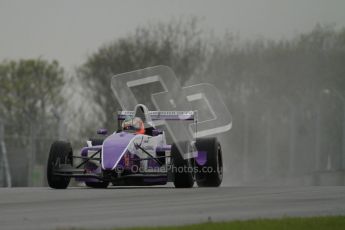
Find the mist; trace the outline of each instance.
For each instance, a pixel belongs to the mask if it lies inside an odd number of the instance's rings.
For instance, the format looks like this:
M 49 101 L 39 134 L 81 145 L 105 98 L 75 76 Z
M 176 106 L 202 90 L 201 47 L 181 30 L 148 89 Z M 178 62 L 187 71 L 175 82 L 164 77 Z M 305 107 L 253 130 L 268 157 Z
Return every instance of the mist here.
M 254 9 L 277 7 L 277 12 L 267 10 L 274 15 L 281 13 L 289 16 L 275 25 L 272 15 L 260 19 L 255 15 L 254 19 L 247 15 L 240 18 L 237 25 L 227 11 L 218 9 L 223 4 L 212 4 L 213 13 L 205 18 L 201 17 L 206 7 L 189 7 L 185 14 L 198 16 L 174 17 L 156 15 L 153 20 L 140 24 L 135 17 L 128 20 L 128 26 L 116 24 L 122 31 L 117 33 L 107 27 L 106 34 L 99 25 L 114 19 L 106 15 L 103 22 L 94 21 L 97 28 L 91 40 L 85 39 L 75 46 L 62 46 L 65 39 L 74 44 L 81 37 L 63 38 L 56 36 L 55 42 L 48 42 L 51 37 L 47 31 L 54 30 L 56 35 L 63 28 L 68 29 L 68 34 L 78 34 L 77 28 L 60 26 L 44 30 L 44 41 L 40 47 L 36 36 L 42 33 L 41 28 L 28 39 L 32 42 L 21 42 L 24 36 L 20 32 L 12 33 L 13 28 L 8 27 L 1 43 L 0 90 L 0 141 L 1 145 L 0 186 L 7 186 L 10 173 L 12 186 L 46 186 L 45 170 L 50 144 L 57 139 L 67 139 L 73 143 L 74 155 L 78 154 L 86 139 L 95 136 L 97 128 L 107 128 L 112 131 L 118 128 L 113 115 L 121 108 L 110 87 L 111 77 L 117 74 L 159 65 L 167 65 L 173 69 L 182 87 L 202 83 L 213 84 L 232 115 L 232 130 L 216 135 L 222 144 L 225 172 L 223 185 L 235 186 L 312 185 L 344 185 L 345 151 L 345 31 L 342 23 L 328 23 L 333 21 L 340 22 L 342 15 L 330 13 L 336 4 L 330 4 L 320 13 L 321 3 L 314 3 L 310 15 L 306 12 L 311 3 L 304 2 L 296 13 L 304 26 L 298 27 L 299 22 L 290 21 L 293 4 L 285 11 L 268 0 L 268 4 L 255 4 Z M 147 85 L 133 90 L 152 110 L 151 94 L 162 90 L 161 86 Z M 50 93 L 44 90 L 52 81 L 43 82 L 47 75 L 53 78 L 57 85 Z M 72 10 L 59 5 L 67 19 Z M 32 17 L 33 24 L 47 26 L 42 20 Z M 83 35 L 93 29 L 82 27 Z M 88 1 L 86 9 L 92 11 L 92 4 Z M 43 14 L 47 14 L 52 10 L 50 5 Z M 24 21 L 21 15 L 16 23 Z M 219 12 L 225 19 L 215 16 Z M 261 22 L 258 27 L 255 23 L 256 19 Z M 16 37 L 11 44 L 11 36 Z M 47 71 L 56 68 L 54 73 Z M 251 10 L 240 4 L 241 8 Z M 82 10 L 80 16 L 88 11 Z M 172 10 L 180 7 L 173 5 Z M 13 7 L 7 2 L 6 7 Z M 157 3 L 153 8 L 159 8 Z

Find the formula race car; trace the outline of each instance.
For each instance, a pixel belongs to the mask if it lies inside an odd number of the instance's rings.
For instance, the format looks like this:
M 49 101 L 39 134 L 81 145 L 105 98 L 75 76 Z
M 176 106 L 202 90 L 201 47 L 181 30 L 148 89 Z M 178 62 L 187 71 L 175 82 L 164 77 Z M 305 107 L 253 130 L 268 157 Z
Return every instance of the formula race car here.
M 105 129 L 98 130 L 97 133 L 105 137 L 100 139 L 91 139 L 87 141 L 87 146 L 81 149 L 80 155 L 74 156 L 70 142 L 57 141 L 52 144 L 49 155 L 47 166 L 47 178 L 49 186 L 56 189 L 63 189 L 67 188 L 72 177 L 89 187 L 96 188 L 107 188 L 110 183 L 115 186 L 137 186 L 164 185 L 168 182 L 173 182 L 176 188 L 192 188 L 195 181 L 199 187 L 217 187 L 221 185 L 223 174 L 222 153 L 220 144 L 216 138 L 194 138 L 190 140 L 174 142 L 170 145 L 166 143 L 166 135 L 164 131 L 156 128 L 153 122 L 161 120 L 172 121 L 196 121 L 196 111 L 149 111 L 145 105 L 138 104 L 133 111 L 118 111 L 119 130 L 109 135 Z M 78 165 L 74 162 L 79 159 Z

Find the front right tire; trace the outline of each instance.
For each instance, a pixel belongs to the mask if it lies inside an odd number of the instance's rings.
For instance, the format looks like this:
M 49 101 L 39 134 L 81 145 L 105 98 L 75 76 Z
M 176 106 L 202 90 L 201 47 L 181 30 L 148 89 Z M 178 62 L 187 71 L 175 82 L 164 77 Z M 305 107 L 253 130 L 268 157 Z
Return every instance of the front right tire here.
M 68 186 L 70 182 L 70 177 L 66 177 L 57 175 L 54 175 L 54 170 L 61 164 L 66 165 L 70 165 L 72 168 L 73 162 L 73 153 L 72 148 L 70 143 L 62 141 L 57 141 L 52 144 L 49 155 L 47 165 L 47 178 L 48 184 L 51 188 L 58 189 L 66 189 Z

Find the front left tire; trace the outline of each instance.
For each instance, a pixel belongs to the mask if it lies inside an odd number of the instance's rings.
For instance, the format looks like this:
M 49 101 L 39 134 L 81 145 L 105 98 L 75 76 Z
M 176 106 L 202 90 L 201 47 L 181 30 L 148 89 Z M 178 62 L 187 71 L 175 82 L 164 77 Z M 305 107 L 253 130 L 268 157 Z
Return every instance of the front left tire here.
M 196 147 L 198 151 L 206 153 L 206 162 L 203 166 L 198 165 L 198 171 L 196 174 L 196 182 L 199 187 L 218 187 L 221 185 L 223 177 L 223 168 L 222 151 L 221 146 L 217 139 L 218 138 L 201 138 L 196 140 Z M 208 171 L 209 168 L 212 171 Z
M 172 145 L 171 152 L 173 171 L 174 181 L 174 186 L 177 188 L 189 188 L 193 187 L 194 183 L 193 166 L 191 159 L 184 159 L 183 156 L 184 153 L 187 153 L 188 149 L 188 142 L 180 142 L 179 145 L 180 148 L 177 147 L 179 146 L 175 143 Z

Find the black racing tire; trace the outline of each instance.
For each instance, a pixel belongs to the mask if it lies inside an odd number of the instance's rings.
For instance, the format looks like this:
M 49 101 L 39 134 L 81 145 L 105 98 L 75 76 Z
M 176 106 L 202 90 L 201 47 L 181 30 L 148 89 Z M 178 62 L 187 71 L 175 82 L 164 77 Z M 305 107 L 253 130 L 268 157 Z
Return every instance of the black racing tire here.
M 88 182 L 86 180 L 85 184 L 87 187 L 94 188 L 107 188 L 109 184 L 109 182 L 108 181 L 104 181 Z M 84 169 L 87 170 L 89 169 L 93 170 L 98 168 L 98 167 L 94 162 L 90 162 L 90 161 L 86 163 Z
M 201 166 L 197 165 L 198 170 L 196 174 L 196 182 L 199 187 L 218 187 L 221 185 L 223 177 L 223 163 L 221 146 L 217 139 L 218 138 L 201 138 L 196 140 L 196 147 L 198 151 L 204 151 L 207 153 L 206 164 Z M 210 168 L 212 170 L 206 170 Z
M 73 153 L 72 148 L 70 143 L 62 141 L 55 141 L 51 146 L 47 164 L 47 178 L 48 184 L 51 188 L 58 189 L 66 189 L 68 186 L 70 182 L 70 177 L 67 177 L 54 175 L 54 171 L 56 167 L 60 164 L 65 164 L 73 166 Z
M 192 169 L 193 163 L 192 165 L 191 159 L 183 159 L 183 157 L 177 146 L 178 145 L 174 143 L 172 146 L 171 151 L 172 165 L 172 169 L 174 180 L 174 186 L 177 188 L 189 188 L 193 187 L 194 183 L 194 178 Z M 179 145 L 184 153 L 186 153 L 188 149 L 188 142 L 180 142 Z
M 109 183 L 110 182 L 103 181 L 101 182 L 85 182 L 85 185 L 91 188 L 95 188 L 100 189 L 104 188 L 104 189 L 108 187 Z

